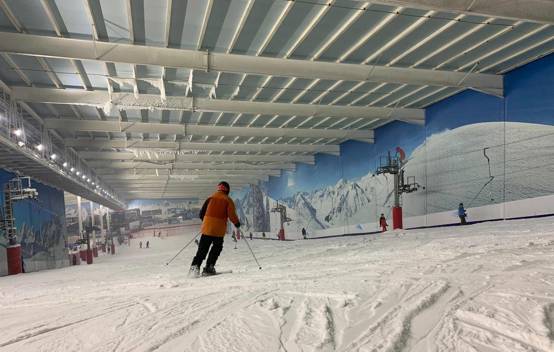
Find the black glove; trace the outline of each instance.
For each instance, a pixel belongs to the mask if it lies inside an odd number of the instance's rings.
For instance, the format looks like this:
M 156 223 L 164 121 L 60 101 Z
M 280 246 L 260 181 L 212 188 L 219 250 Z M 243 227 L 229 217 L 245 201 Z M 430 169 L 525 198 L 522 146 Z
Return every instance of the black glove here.
M 235 226 L 237 229 L 240 228 L 241 225 L 240 222 L 237 222 L 235 225 Z

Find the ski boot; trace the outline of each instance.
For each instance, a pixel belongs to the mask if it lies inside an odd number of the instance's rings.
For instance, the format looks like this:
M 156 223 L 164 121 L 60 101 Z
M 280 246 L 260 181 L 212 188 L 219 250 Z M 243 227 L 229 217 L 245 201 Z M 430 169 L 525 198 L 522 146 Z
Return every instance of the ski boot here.
M 206 265 L 203 270 L 202 275 L 203 276 L 209 276 L 216 275 L 217 273 L 214 265 Z
M 193 278 L 197 278 L 200 277 L 200 266 L 192 265 L 189 270 L 189 272 L 188 276 Z

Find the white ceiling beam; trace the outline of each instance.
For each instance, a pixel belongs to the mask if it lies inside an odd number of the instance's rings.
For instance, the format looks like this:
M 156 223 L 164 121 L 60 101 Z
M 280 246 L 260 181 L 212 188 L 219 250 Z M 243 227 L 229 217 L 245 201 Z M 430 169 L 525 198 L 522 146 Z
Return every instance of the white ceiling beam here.
M 197 182 L 193 181 L 185 184 L 175 185 L 166 185 L 162 183 L 150 185 L 136 184 L 128 183 L 130 184 L 122 184 L 118 186 L 114 186 L 118 191 L 133 190 L 151 190 L 155 189 L 162 190 L 167 189 L 165 190 L 180 191 L 190 189 L 208 189 L 214 191 L 216 190 L 216 186 L 219 181 L 211 182 Z M 240 187 L 248 185 L 252 183 L 256 183 L 256 180 L 248 181 L 227 180 L 231 186 Z
M 35 56 L 99 61 L 140 65 L 151 65 L 176 68 L 183 68 L 213 71 L 317 79 L 382 82 L 459 87 L 502 90 L 502 76 L 486 74 L 467 74 L 456 72 L 409 68 L 337 63 L 256 56 L 179 49 L 106 42 L 100 42 L 80 39 L 52 37 L 4 32 L 0 32 L 0 51 L 15 54 Z
M 138 151 L 147 151 L 145 148 L 174 150 L 185 151 L 196 151 L 259 152 L 265 153 L 282 152 L 288 152 L 323 153 L 335 155 L 339 155 L 340 151 L 340 146 L 319 144 L 312 145 L 302 144 L 263 144 L 201 143 L 172 141 L 140 140 L 114 140 L 84 139 L 65 139 L 65 145 L 69 147 L 105 149 L 113 148 L 137 150 Z
M 212 181 L 204 182 L 197 182 L 197 180 L 185 183 L 179 184 L 154 183 L 152 184 L 136 184 L 132 183 L 122 184 L 110 184 L 117 192 L 122 191 L 130 189 L 139 190 L 157 189 L 164 190 L 164 189 L 177 191 L 182 190 L 186 190 L 187 188 L 206 189 L 210 189 L 215 191 L 217 185 L 222 179 L 213 179 Z M 258 179 L 253 179 L 241 181 L 232 179 L 224 179 L 228 182 L 236 187 L 239 187 L 258 182 Z
M 35 103 L 45 103 L 90 106 L 98 108 L 105 108 L 109 105 L 114 108 L 129 110 L 154 109 L 158 110 L 199 111 L 260 114 L 271 114 L 305 116 L 309 116 L 317 118 L 338 117 L 374 119 L 391 119 L 414 123 L 424 122 L 425 114 L 423 109 L 403 109 L 357 106 L 345 106 L 275 103 L 214 99 L 168 96 L 163 101 L 159 95 L 149 94 L 142 94 L 137 97 L 132 93 L 111 93 L 100 91 L 92 91 L 73 89 L 64 89 L 25 87 L 12 87 L 13 96 L 16 100 Z
M 149 193 L 128 193 L 123 196 L 127 201 L 149 199 L 161 200 L 172 199 L 198 199 L 202 201 L 215 192 L 209 192 L 205 191 L 203 192 L 197 192 L 180 194 L 172 193 L 153 192 Z
M 161 184 L 164 185 L 178 186 L 189 185 L 189 181 L 175 181 L 164 179 L 155 179 L 139 180 L 119 179 L 115 179 L 110 181 L 109 185 L 115 188 L 121 186 L 125 186 L 130 184 L 134 185 L 157 186 Z M 229 182 L 241 181 L 236 179 L 225 177 L 221 177 L 217 178 L 213 178 L 206 181 L 212 181 L 212 188 L 222 180 L 226 180 Z M 255 182 L 262 180 L 267 180 L 266 176 L 258 179 L 256 178 L 249 179 L 246 181 Z
M 208 169 L 194 170 L 190 169 L 184 170 L 185 169 L 170 171 L 166 169 L 159 169 L 157 174 L 155 170 L 148 169 L 126 170 L 120 169 L 112 172 L 106 171 L 106 180 L 134 180 L 138 182 L 149 182 L 161 180 L 178 183 L 186 181 L 187 177 L 194 176 L 200 176 L 209 178 L 218 177 L 239 177 L 250 176 L 254 177 L 261 176 L 278 176 L 281 174 L 281 170 L 276 169 L 254 170 L 214 170 Z
M 164 190 L 156 188 L 152 189 L 146 189 L 142 190 L 138 189 L 122 189 L 121 194 L 136 193 L 138 194 L 143 193 L 151 193 L 158 192 L 163 193 L 182 194 L 180 195 L 187 194 L 200 193 L 205 192 L 214 193 L 216 190 L 215 183 L 210 185 L 205 185 L 201 187 L 191 186 L 190 188 L 174 189 L 168 191 L 170 192 L 164 192 Z M 242 184 L 240 185 L 234 185 L 236 186 L 231 185 L 231 190 L 236 190 L 243 187 L 249 184 Z
M 192 163 L 178 162 L 174 168 L 177 170 L 185 170 L 189 169 L 194 170 L 269 170 L 277 170 L 282 169 L 291 170 L 295 170 L 295 165 L 292 163 L 272 163 L 260 164 L 238 163 L 212 163 L 208 162 L 204 163 Z M 152 163 L 140 162 L 130 162 L 112 162 L 110 165 L 110 169 L 114 170 L 118 169 L 150 169 L 152 170 L 171 169 L 170 164 L 162 165 L 157 165 Z M 105 174 L 110 171 L 109 169 L 105 170 L 95 169 L 98 174 Z M 91 162 L 92 165 L 100 165 L 104 162 Z
M 148 180 L 152 179 L 156 180 L 163 179 L 173 179 L 177 182 L 179 181 L 192 179 L 201 180 L 213 180 L 221 178 L 227 178 L 234 179 L 239 181 L 244 180 L 252 181 L 253 180 L 267 180 L 267 176 L 278 176 L 282 173 L 280 169 L 253 169 L 235 170 L 226 168 L 222 169 L 209 169 L 205 168 L 196 170 L 185 168 L 155 168 L 143 167 L 131 168 L 126 165 L 122 165 L 119 167 L 98 167 L 97 170 L 98 175 L 105 176 L 109 179 L 119 179 L 119 175 L 115 172 L 125 173 L 126 176 L 137 176 L 144 177 L 139 180 Z M 145 174 L 146 171 L 155 171 L 150 174 Z
M 471 15 L 490 16 L 500 18 L 554 24 L 554 1 L 548 0 L 377 0 L 371 2 L 373 3 L 394 6 L 402 6 L 427 10 L 434 10 L 448 12 L 461 13 Z
M 341 138 L 364 140 L 372 140 L 374 136 L 373 130 L 343 130 L 276 128 L 242 127 L 180 124 L 141 122 L 108 121 L 94 120 L 58 119 L 50 118 L 45 120 L 46 127 L 55 129 L 74 131 L 93 132 L 132 133 L 151 133 L 174 134 L 184 136 L 192 135 L 205 136 L 228 136 L 251 137 L 284 137 L 315 138 L 324 138 L 328 139 Z
M 172 193 L 194 192 L 205 191 L 213 193 L 217 190 L 217 182 L 213 183 L 197 184 L 191 184 L 187 187 L 182 187 L 179 189 L 175 188 L 169 189 Z M 147 192 L 160 191 L 164 190 L 156 187 L 150 189 L 146 189 L 142 190 L 137 187 L 128 187 L 126 188 L 120 188 L 122 193 L 134 192 L 136 193 Z M 251 185 L 247 182 L 239 183 L 232 183 L 231 181 L 230 185 L 232 190 L 236 190 L 245 186 Z
M 126 200 L 147 199 L 170 199 L 193 198 L 203 198 L 207 197 L 212 193 L 206 192 L 199 192 L 180 194 L 165 194 L 161 192 L 154 192 L 152 193 L 129 193 L 122 195 Z
M 144 191 L 130 190 L 128 191 L 122 192 L 122 197 L 127 200 L 136 199 L 168 199 L 191 198 L 199 198 L 203 199 L 208 197 L 216 191 L 210 190 L 192 190 L 179 192 L 175 191 L 171 191 L 165 192 L 163 190 L 153 191 Z
M 143 190 L 143 191 L 135 189 L 131 190 L 132 189 L 121 191 L 122 195 L 124 196 L 127 194 L 147 194 L 158 193 L 161 195 L 167 195 L 171 194 L 175 196 L 183 196 L 187 195 L 192 196 L 199 194 L 213 194 L 216 190 L 212 185 L 211 189 L 207 187 L 197 188 L 193 187 L 187 190 L 188 189 L 177 190 L 173 190 L 169 192 L 165 192 L 162 190 Z M 234 187 L 233 190 L 237 190 L 237 187 Z
M 161 153 L 155 156 L 150 153 L 142 153 L 138 154 L 131 152 L 109 152 L 83 151 L 78 154 L 83 158 L 89 160 L 122 160 L 145 161 L 152 161 L 156 162 L 167 161 L 194 162 L 210 161 L 215 162 L 294 162 L 312 164 L 316 163 L 314 155 L 255 155 L 245 154 L 223 155 L 195 154 L 176 155 L 172 153 Z
M 154 192 L 177 193 L 194 193 L 205 192 L 214 193 L 216 190 L 216 186 L 218 182 L 215 182 L 210 185 L 202 185 L 198 186 L 192 185 L 185 185 L 178 187 L 172 187 L 164 188 L 163 185 L 159 186 L 154 185 L 145 187 L 139 186 L 117 187 L 118 194 L 123 194 L 129 192 L 141 193 L 144 192 Z M 231 184 L 231 190 L 236 191 L 251 184 Z M 256 184 L 254 181 L 252 184 Z

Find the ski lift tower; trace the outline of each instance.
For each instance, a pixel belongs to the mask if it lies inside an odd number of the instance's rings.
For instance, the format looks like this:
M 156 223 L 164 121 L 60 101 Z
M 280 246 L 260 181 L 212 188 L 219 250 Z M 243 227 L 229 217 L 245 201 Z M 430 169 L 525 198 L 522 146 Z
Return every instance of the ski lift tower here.
M 8 266 L 8 275 L 18 274 L 22 272 L 21 247 L 17 242 L 17 233 L 15 223 L 15 218 L 13 212 L 13 207 L 14 203 L 21 200 L 30 199 L 36 200 L 38 196 L 38 191 L 34 188 L 31 187 L 31 181 L 29 177 L 17 177 L 5 183 L 4 190 L 3 219 L 1 219 L 2 228 L 8 240 L 7 254 Z
M 396 148 L 396 153 L 393 157 L 389 151 L 386 157 L 380 157 L 380 164 L 375 174 L 392 174 L 394 178 L 394 205 L 392 210 L 393 224 L 393 229 L 403 229 L 402 217 L 401 195 L 404 193 L 410 193 L 418 190 L 420 186 L 415 180 L 415 176 L 411 176 L 405 177 L 403 167 L 405 163 L 405 152 L 399 147 Z
M 275 207 L 270 211 L 273 212 L 278 212 L 280 215 L 280 229 L 278 235 L 279 240 L 285 240 L 285 235 L 284 224 L 292 221 L 291 219 L 287 217 L 286 211 L 286 207 L 284 205 L 280 204 L 277 202 Z

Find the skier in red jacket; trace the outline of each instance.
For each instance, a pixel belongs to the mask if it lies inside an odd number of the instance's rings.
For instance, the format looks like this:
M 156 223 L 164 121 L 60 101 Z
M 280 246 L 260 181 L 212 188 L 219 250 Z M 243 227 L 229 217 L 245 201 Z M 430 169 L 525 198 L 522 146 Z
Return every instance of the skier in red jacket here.
M 386 232 L 387 231 L 387 227 L 388 225 L 385 217 L 383 213 L 382 213 L 379 220 L 379 225 L 381 228 L 382 232 Z

